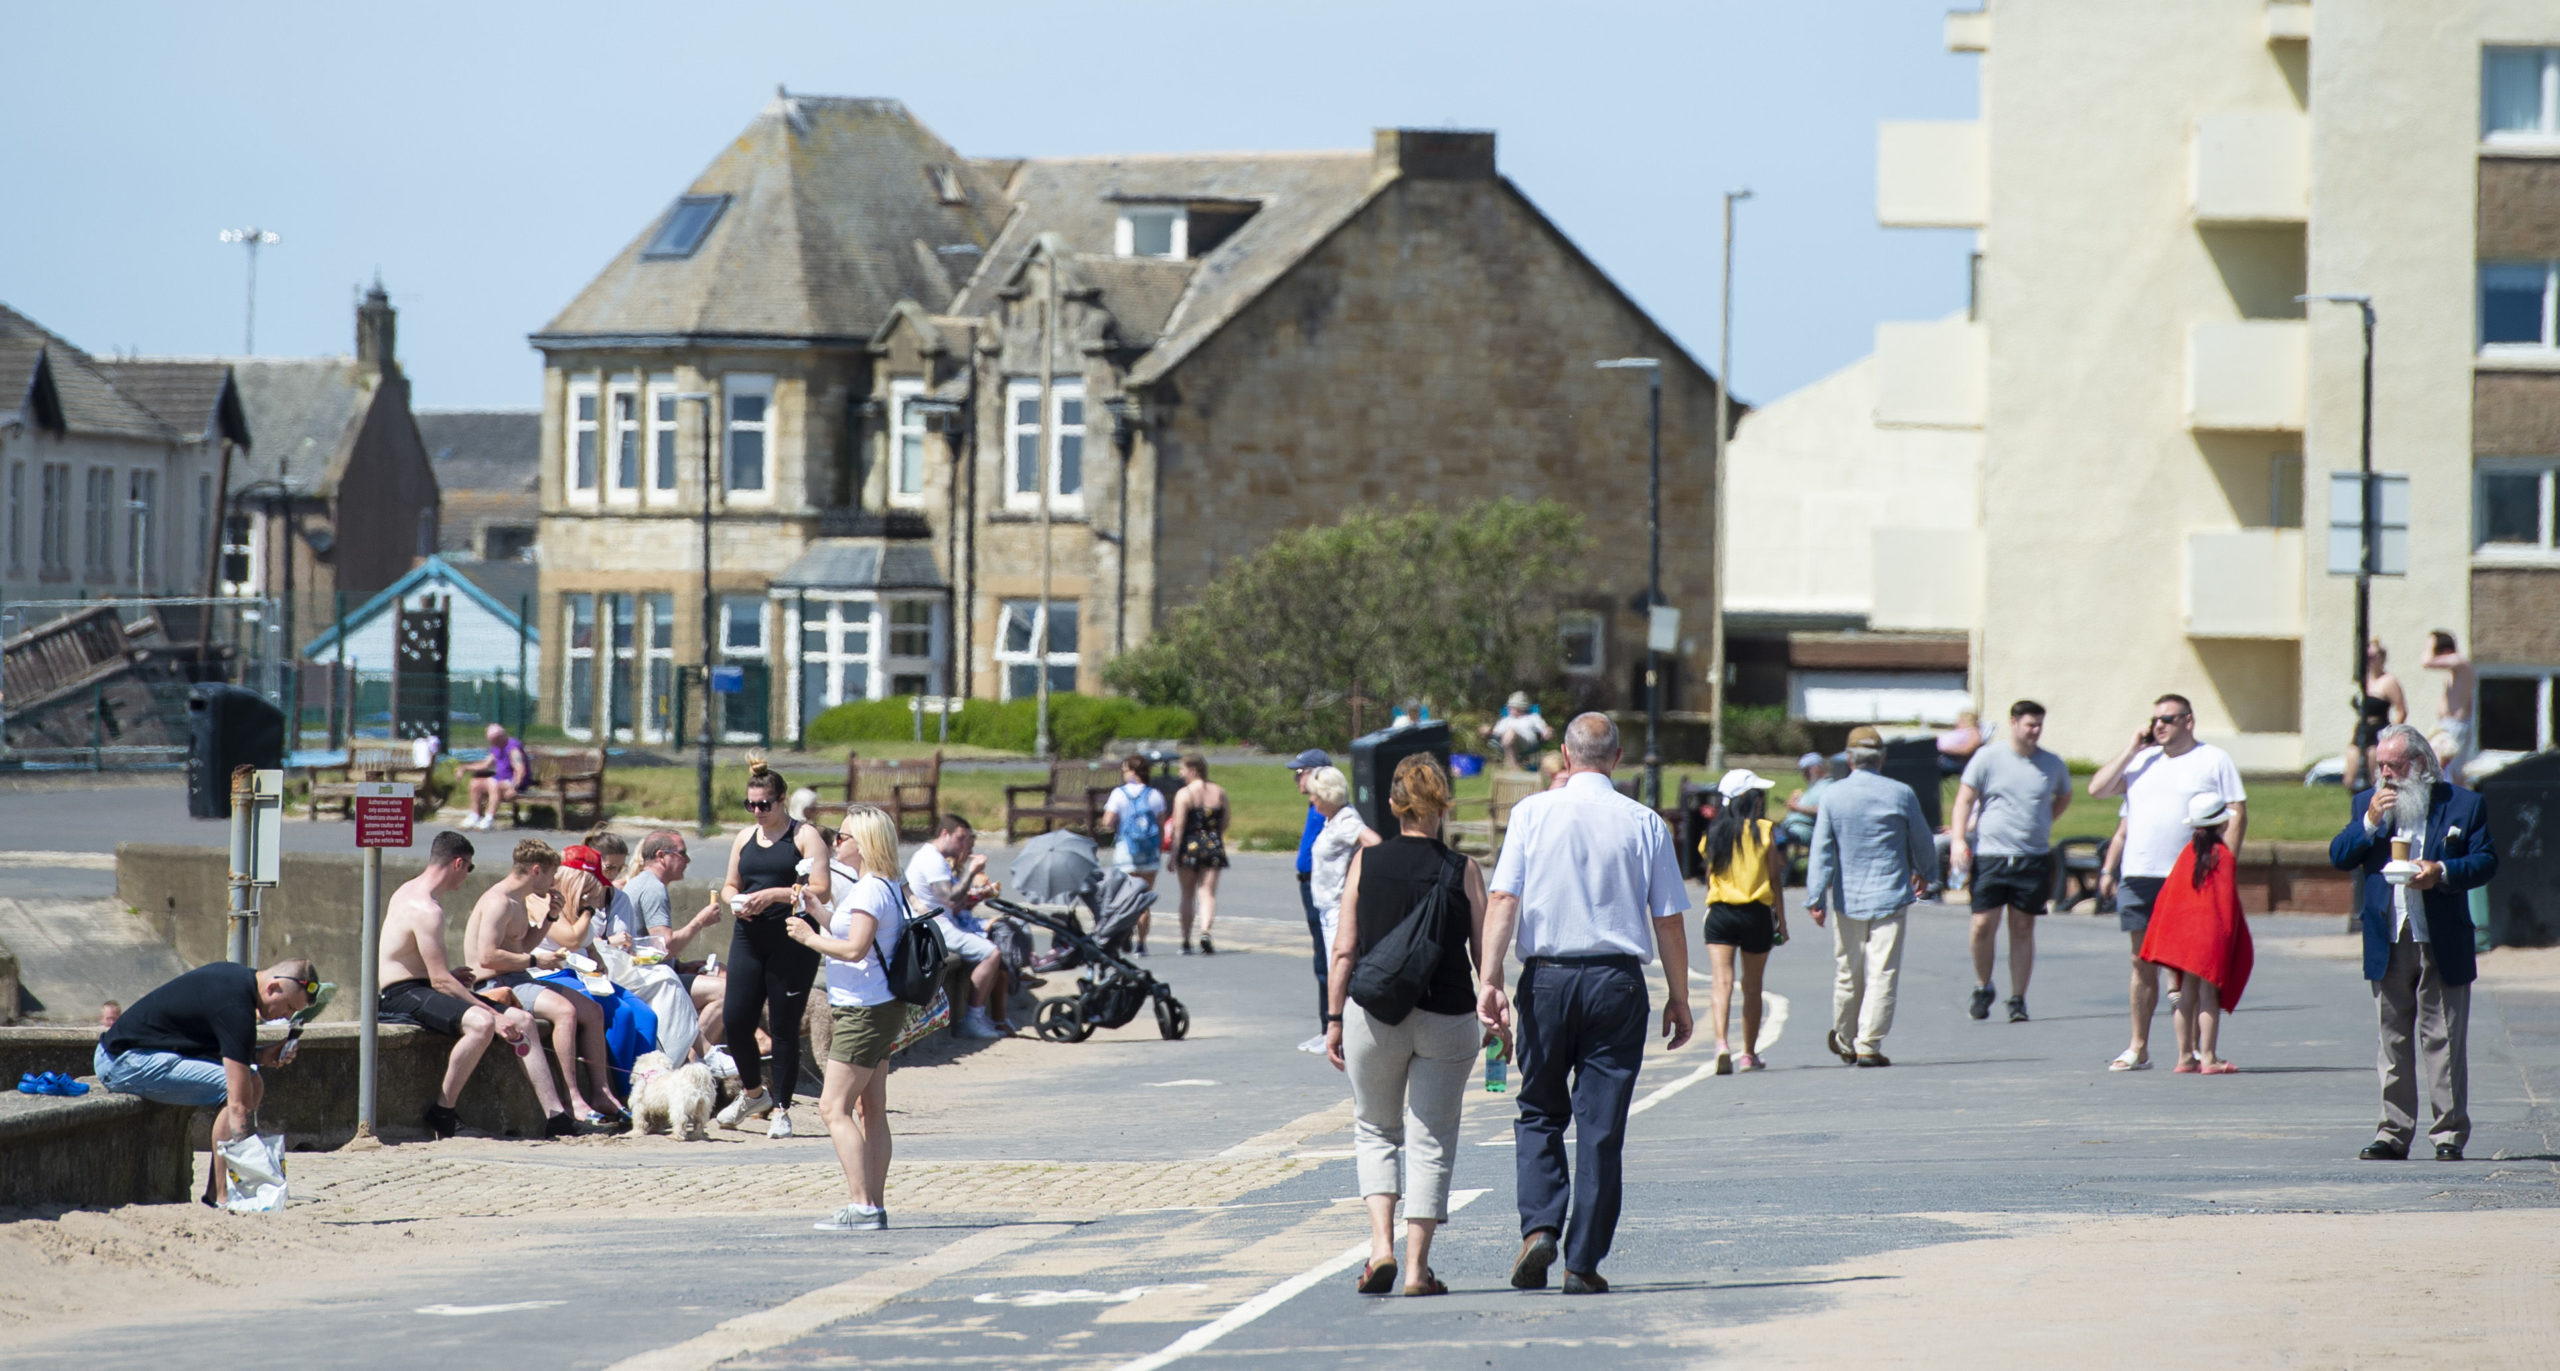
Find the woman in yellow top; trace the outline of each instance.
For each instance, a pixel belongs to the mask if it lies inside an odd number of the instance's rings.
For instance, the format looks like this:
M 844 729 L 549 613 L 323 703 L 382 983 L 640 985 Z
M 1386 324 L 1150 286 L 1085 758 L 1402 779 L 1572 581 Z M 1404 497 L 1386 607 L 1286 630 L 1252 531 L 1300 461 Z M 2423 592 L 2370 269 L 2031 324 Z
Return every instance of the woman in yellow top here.
M 1775 783 L 1744 768 L 1727 772 L 1716 787 L 1724 802 L 1700 846 L 1707 875 L 1708 910 L 1703 927 L 1712 970 L 1711 1011 L 1716 1040 L 1715 1074 L 1760 1070 L 1765 1064 L 1756 1051 L 1763 1017 L 1762 982 L 1766 959 L 1773 946 L 1785 940 L 1783 856 L 1772 840 L 1773 825 L 1763 817 L 1766 793 Z M 1738 953 L 1743 997 L 1743 1051 L 1738 1058 L 1730 1051 L 1728 1035 Z

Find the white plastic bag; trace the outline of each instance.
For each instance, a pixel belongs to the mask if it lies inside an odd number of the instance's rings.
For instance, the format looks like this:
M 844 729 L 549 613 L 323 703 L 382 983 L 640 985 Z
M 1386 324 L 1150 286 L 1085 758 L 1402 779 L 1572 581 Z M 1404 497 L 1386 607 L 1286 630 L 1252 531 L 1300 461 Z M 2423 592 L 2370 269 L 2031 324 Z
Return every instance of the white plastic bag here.
M 286 1140 L 283 1134 L 258 1134 L 216 1142 L 213 1146 L 227 1177 L 227 1208 L 234 1212 L 273 1212 L 283 1209 L 289 1200 L 286 1170 Z

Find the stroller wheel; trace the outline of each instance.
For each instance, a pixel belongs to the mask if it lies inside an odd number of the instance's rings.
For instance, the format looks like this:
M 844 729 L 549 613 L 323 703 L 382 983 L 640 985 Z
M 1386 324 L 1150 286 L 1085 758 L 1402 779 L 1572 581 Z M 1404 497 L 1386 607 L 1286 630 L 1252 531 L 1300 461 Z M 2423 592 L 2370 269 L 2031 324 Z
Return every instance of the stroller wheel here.
M 1167 995 L 1156 999 L 1155 1012 L 1162 1038 L 1168 1040 L 1180 1040 L 1186 1036 L 1190 1025 L 1190 1017 L 1187 1010 L 1179 1000 Z
M 1035 1020 L 1036 1033 L 1044 1040 L 1063 1043 L 1082 1042 L 1091 1035 L 1092 1030 L 1079 1016 L 1077 998 L 1070 996 L 1048 998 L 1041 1002 Z

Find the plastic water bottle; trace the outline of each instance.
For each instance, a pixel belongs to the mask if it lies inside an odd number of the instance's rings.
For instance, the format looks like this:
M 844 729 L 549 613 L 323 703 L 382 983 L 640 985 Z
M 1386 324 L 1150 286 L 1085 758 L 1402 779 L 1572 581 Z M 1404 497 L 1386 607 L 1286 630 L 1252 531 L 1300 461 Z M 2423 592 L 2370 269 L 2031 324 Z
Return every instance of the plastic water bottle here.
M 1490 1093 L 1502 1093 L 1507 1091 L 1509 1061 L 1499 1040 L 1490 1040 L 1486 1046 L 1486 1059 L 1484 1073 L 1484 1090 Z

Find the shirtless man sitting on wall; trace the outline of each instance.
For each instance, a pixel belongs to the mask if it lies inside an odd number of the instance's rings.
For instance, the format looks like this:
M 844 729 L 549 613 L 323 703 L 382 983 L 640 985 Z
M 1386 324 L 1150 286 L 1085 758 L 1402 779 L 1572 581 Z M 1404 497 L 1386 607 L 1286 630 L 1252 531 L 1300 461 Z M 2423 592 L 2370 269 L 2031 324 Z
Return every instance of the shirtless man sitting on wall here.
M 545 1136 L 574 1135 L 577 1126 L 561 1104 L 532 1015 L 517 1007 L 496 1008 L 469 989 L 472 967 L 450 968 L 446 956 L 445 914 L 439 898 L 456 890 L 473 867 L 474 846 L 459 833 L 448 830 L 435 835 L 425 872 L 393 892 L 381 931 L 379 1016 L 382 1022 L 408 1023 L 455 1039 L 437 1100 L 425 1110 L 425 1121 L 436 1138 L 453 1137 L 461 1123 L 455 1107 L 462 1089 L 492 1041 L 501 1037 L 514 1048 L 546 1115 Z
M 575 1119 L 603 1118 L 580 1090 L 576 1066 L 583 1046 L 596 1094 L 613 1101 L 605 1076 L 607 1057 L 602 1010 L 591 998 L 535 980 L 533 972 L 554 970 L 565 964 L 566 952 L 540 946 L 550 919 L 551 889 L 560 862 L 559 852 L 538 839 L 517 842 L 509 874 L 491 886 L 475 904 L 465 931 L 466 956 L 478 979 L 472 988 L 495 1001 L 509 999 L 547 1025 L 567 1090 L 568 1107 Z

